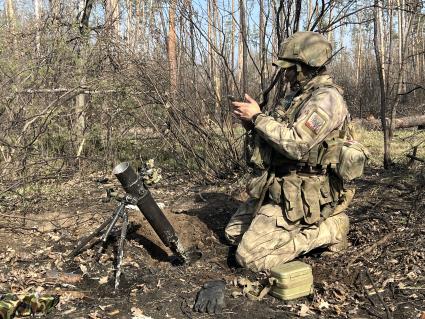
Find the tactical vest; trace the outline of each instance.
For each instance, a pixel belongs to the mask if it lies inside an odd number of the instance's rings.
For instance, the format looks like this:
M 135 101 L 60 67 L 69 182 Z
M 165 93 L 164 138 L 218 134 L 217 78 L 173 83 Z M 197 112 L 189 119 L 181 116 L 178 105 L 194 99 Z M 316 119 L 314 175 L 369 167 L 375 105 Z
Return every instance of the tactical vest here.
M 247 190 L 251 197 L 258 199 L 258 210 L 265 201 L 271 201 L 282 206 L 287 219 L 291 222 L 299 222 L 307 224 L 314 224 L 332 215 L 334 209 L 342 197 L 343 189 L 343 183 L 341 179 L 333 175 L 329 169 L 337 166 L 346 134 L 344 124 L 341 129 L 334 130 L 320 143 L 312 148 L 299 162 L 289 159 L 276 151 L 255 133 L 253 137 L 253 152 L 250 160 L 254 167 L 254 177 L 247 186 Z M 318 86 L 295 98 L 287 110 L 281 105 L 277 106 L 271 115 L 280 122 L 286 121 L 291 129 L 304 102 L 308 101 Z M 336 85 L 322 85 L 319 87 L 336 87 Z

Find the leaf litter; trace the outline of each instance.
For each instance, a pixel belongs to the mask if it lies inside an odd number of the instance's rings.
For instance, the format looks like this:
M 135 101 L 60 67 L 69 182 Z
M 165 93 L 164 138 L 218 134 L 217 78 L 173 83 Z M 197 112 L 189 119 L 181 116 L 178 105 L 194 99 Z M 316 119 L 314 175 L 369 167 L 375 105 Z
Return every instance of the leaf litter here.
M 203 248 L 204 258 L 195 265 L 176 267 L 170 264 L 170 252 L 164 247 L 143 216 L 137 211 L 129 212 L 131 223 L 125 246 L 122 287 L 115 292 L 112 285 L 115 270 L 116 240 L 119 235 L 119 226 L 114 230 L 104 253 L 98 254 L 95 247 L 86 250 L 71 260 L 67 256 L 81 236 L 87 235 L 115 210 L 116 202 L 102 202 L 104 189 L 90 180 L 76 180 L 59 186 L 56 191 L 60 196 L 49 198 L 48 194 L 33 206 L 34 212 L 25 212 L 28 219 L 22 228 L 22 219 L 9 221 L 16 230 L 4 229 L 6 241 L 0 242 L 0 292 L 37 292 L 61 294 L 61 301 L 50 318 L 90 318 L 129 317 L 139 319 L 174 317 L 203 317 L 190 310 L 197 290 L 205 281 L 224 278 L 231 281 L 231 278 L 245 277 L 256 283 L 257 276 L 238 267 L 232 257 L 231 248 L 225 245 L 223 234 L 224 227 L 243 196 L 235 184 L 204 186 L 189 183 L 183 178 L 172 176 L 167 181 L 152 189 L 153 196 L 164 205 L 164 211 L 175 227 L 185 246 L 196 245 Z M 283 302 L 269 296 L 258 302 L 245 299 L 241 288 L 227 289 L 227 306 L 222 318 L 266 318 L 277 315 L 281 318 L 304 317 L 312 318 L 385 317 L 388 310 L 393 317 L 425 319 L 425 272 L 423 266 L 425 259 L 424 195 L 418 194 L 418 185 L 405 183 L 403 189 L 390 189 L 382 182 L 415 178 L 413 172 L 404 171 L 394 174 L 379 170 L 378 175 L 372 173 L 358 182 L 357 197 L 348 211 L 352 224 L 349 235 L 350 248 L 338 255 L 324 257 L 318 249 L 299 259 L 313 266 L 315 286 L 314 295 L 289 302 Z M 393 230 L 396 235 L 366 251 Z M 63 222 L 48 221 L 53 216 Z M 39 227 L 39 220 L 48 220 Z M 19 208 L 13 213 L 19 215 Z M 11 198 L 7 203 L 14 204 Z

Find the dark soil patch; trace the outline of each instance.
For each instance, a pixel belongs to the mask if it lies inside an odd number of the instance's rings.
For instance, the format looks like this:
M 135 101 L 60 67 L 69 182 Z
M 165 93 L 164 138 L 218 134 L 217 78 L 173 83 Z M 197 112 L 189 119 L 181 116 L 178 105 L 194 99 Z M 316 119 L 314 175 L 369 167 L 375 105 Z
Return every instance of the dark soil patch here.
M 240 268 L 234 260 L 234 249 L 226 244 L 223 234 L 225 226 L 244 196 L 233 183 L 204 187 L 190 184 L 182 178 L 169 177 L 151 191 L 173 225 L 185 247 L 197 246 L 202 252 L 203 258 L 192 265 L 174 266 L 170 250 L 164 246 L 140 212 L 132 210 L 128 213 L 131 222 L 125 246 L 123 270 L 120 288 L 114 292 L 114 265 L 120 228 L 119 223 L 113 231 L 104 254 L 97 254 L 97 246 L 84 251 L 74 259 L 65 258 L 81 236 L 89 234 L 115 210 L 116 202 L 102 202 L 105 185 L 97 184 L 92 180 L 72 181 L 44 192 L 41 201 L 35 197 L 22 210 L 17 199 L 9 198 L 1 202 L 2 214 L 22 217 L 25 211 L 26 219 L 4 217 L 0 230 L 0 291 L 22 291 L 30 288 L 62 294 L 61 303 L 48 317 L 53 318 L 131 318 L 139 311 L 151 318 L 203 318 L 211 316 L 192 312 L 195 294 L 206 280 L 225 279 L 228 283 L 226 293 L 226 310 L 215 318 L 291 318 L 297 316 L 302 306 L 307 307 L 311 318 L 387 318 L 387 312 L 394 318 L 417 318 L 425 309 L 425 288 L 424 192 L 425 180 L 422 171 L 399 168 L 388 172 L 378 169 L 370 170 L 366 177 L 356 182 L 357 194 L 348 212 L 352 224 L 349 235 L 351 245 L 348 250 L 338 255 L 325 256 L 322 249 L 315 250 L 299 259 L 313 266 L 316 293 L 312 296 L 287 303 L 268 296 L 261 302 L 251 301 L 244 297 L 233 298 L 230 292 L 242 290 L 230 284 L 238 275 L 254 279 L 258 276 Z M 53 269 L 61 273 L 81 274 L 83 279 L 77 283 L 53 282 L 46 279 L 46 274 Z M 366 250 L 386 236 L 387 240 L 368 251 Z

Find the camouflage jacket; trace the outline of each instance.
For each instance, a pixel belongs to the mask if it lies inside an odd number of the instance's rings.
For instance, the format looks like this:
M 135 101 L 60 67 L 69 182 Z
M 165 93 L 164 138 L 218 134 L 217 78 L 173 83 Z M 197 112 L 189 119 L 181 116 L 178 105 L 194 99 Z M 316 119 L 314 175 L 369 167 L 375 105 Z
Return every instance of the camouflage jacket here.
M 314 156 L 317 157 L 317 149 L 325 140 L 339 132 L 343 126 L 348 115 L 348 111 L 342 95 L 342 89 L 335 85 L 329 75 L 320 75 L 315 77 L 306 84 L 302 93 L 295 97 L 287 110 L 279 106 L 273 116 L 264 114 L 258 115 L 254 123 L 254 145 L 252 155 L 250 159 L 252 165 L 256 168 L 254 177 L 248 185 L 247 190 L 251 197 L 259 199 L 261 203 L 267 190 L 270 199 L 277 203 L 282 204 L 289 220 L 294 221 L 302 219 L 309 224 L 314 223 L 320 218 L 320 211 L 323 206 L 338 199 L 339 195 L 337 188 L 333 187 L 334 195 L 327 175 L 321 176 L 312 174 L 305 176 L 301 174 L 278 176 L 277 171 L 289 166 L 304 163 L 309 163 L 314 149 Z M 314 166 L 319 162 L 315 161 Z

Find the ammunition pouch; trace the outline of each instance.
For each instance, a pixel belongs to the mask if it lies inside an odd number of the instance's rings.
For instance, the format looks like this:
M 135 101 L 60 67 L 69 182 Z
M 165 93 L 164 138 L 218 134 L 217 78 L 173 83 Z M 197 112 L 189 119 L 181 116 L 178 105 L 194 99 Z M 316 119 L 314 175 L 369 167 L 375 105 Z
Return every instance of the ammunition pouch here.
M 351 160 L 342 162 L 343 147 L 348 148 L 346 141 L 346 121 L 341 130 L 335 130 L 329 134 L 325 140 L 311 148 L 309 152 L 299 161 L 291 160 L 273 151 L 271 147 L 256 134 L 251 136 L 252 148 L 250 162 L 256 173 L 249 183 L 247 190 L 251 197 L 259 200 L 259 207 L 264 200 L 270 200 L 275 203 L 281 205 L 288 220 L 292 222 L 302 221 L 308 224 L 314 224 L 333 215 L 337 208 L 344 199 L 343 173 L 337 170 L 342 168 L 352 176 L 358 177 L 364 165 L 360 168 L 350 165 L 356 162 L 357 157 L 351 156 L 345 156 Z M 356 153 L 362 152 L 367 157 L 366 151 L 362 149 Z M 357 143 L 352 149 L 357 149 Z
M 282 191 L 281 202 L 284 212 L 289 220 L 293 222 L 301 220 L 308 224 L 314 224 L 320 220 L 322 216 L 321 213 L 322 209 L 333 201 L 330 192 L 329 180 L 327 175 L 313 175 L 294 172 L 282 178 Z

